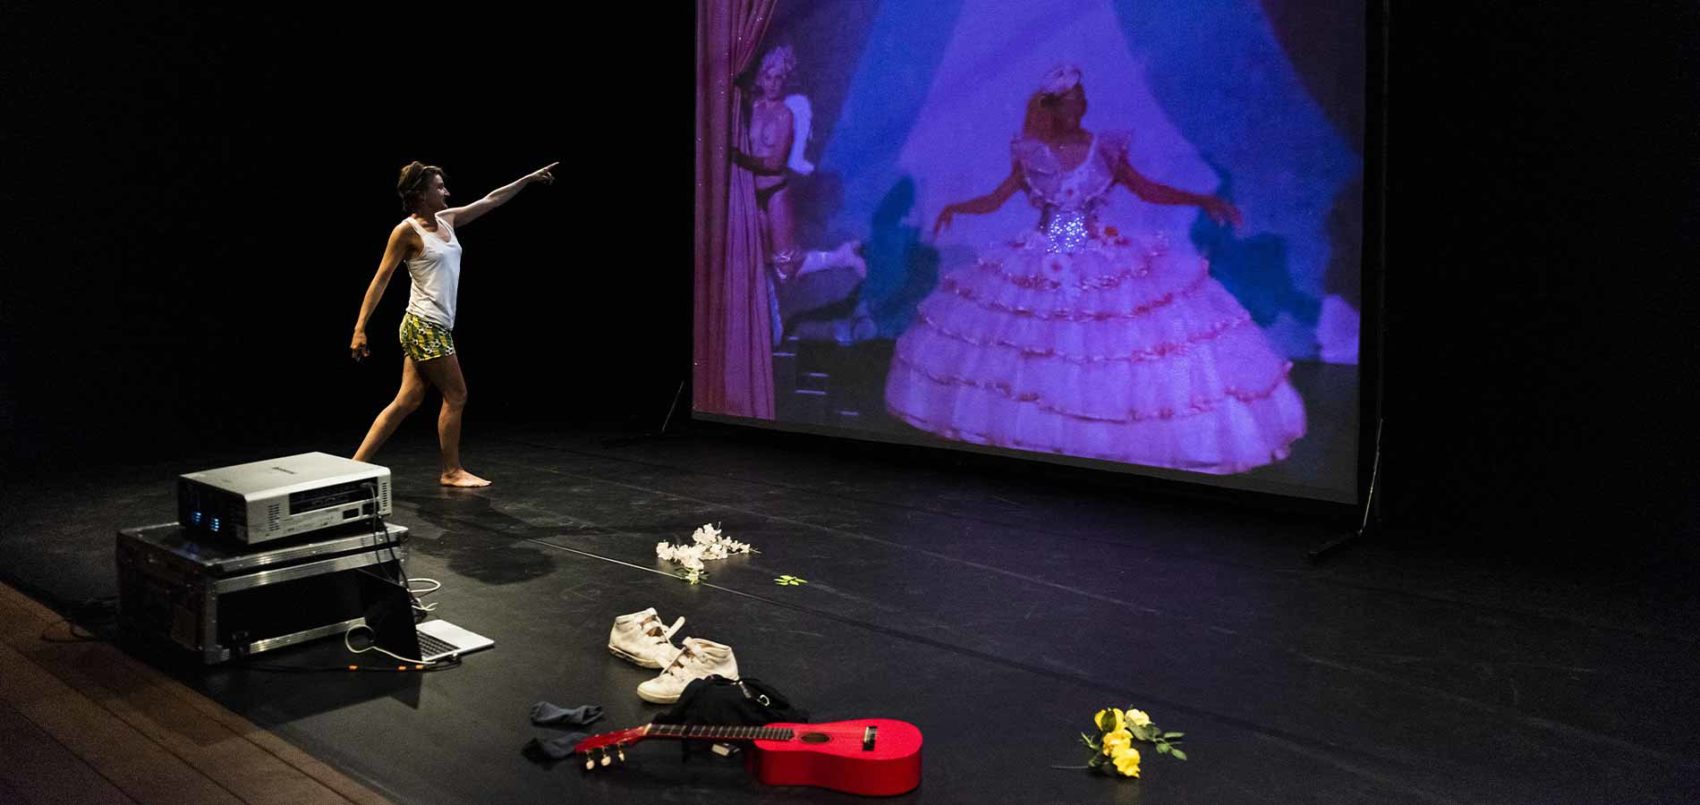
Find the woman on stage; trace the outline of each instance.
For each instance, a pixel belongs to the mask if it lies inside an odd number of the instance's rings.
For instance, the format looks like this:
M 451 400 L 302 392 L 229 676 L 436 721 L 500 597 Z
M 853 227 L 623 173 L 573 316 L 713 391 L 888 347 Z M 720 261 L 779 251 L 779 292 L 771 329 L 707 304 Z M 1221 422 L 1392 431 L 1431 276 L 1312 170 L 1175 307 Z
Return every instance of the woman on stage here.
M 485 487 L 491 482 L 468 472 L 461 464 L 459 444 L 467 391 L 452 335 L 455 317 L 462 248 L 455 231 L 509 201 L 530 183 L 552 183 L 552 164 L 496 190 L 468 206 L 449 208 L 443 169 L 414 161 L 402 169 L 397 189 L 408 217 L 392 229 L 379 267 L 363 298 L 350 347 L 356 362 L 371 355 L 365 328 L 397 267 L 405 263 L 411 280 L 409 302 L 399 330 L 404 359 L 401 386 L 395 398 L 379 413 L 353 459 L 368 462 L 406 417 L 422 405 L 428 384 L 437 388 L 443 397 L 438 423 L 441 458 L 439 484 L 454 487 Z

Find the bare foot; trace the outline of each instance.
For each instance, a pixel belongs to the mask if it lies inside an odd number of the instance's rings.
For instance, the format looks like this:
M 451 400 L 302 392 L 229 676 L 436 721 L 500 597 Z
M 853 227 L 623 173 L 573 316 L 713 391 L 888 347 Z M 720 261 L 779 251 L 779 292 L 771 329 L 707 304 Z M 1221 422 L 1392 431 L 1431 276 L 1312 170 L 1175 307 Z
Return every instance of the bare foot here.
M 440 485 L 452 487 L 467 488 L 487 487 L 491 485 L 490 481 L 474 475 L 463 469 L 458 469 L 443 473 L 439 478 Z

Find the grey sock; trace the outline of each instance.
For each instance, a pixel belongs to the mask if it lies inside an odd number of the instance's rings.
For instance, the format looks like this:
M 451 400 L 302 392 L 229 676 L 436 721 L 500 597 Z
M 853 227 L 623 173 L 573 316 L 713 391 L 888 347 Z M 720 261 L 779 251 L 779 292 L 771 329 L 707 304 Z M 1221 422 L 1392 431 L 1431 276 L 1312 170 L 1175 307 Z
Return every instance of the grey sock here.
M 554 738 L 546 739 L 534 738 L 523 747 L 522 752 L 526 757 L 539 762 L 562 760 L 572 756 L 574 747 L 590 736 L 586 733 L 574 732 Z

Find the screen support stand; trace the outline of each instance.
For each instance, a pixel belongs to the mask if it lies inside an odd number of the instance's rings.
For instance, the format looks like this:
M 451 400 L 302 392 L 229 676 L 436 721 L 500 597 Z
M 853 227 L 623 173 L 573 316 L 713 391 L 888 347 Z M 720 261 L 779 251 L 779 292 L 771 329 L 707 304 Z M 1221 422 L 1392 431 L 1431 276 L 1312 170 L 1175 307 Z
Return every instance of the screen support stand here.
M 1373 513 L 1375 522 L 1379 526 L 1381 512 L 1378 504 L 1379 500 L 1377 495 L 1379 472 L 1383 454 L 1382 443 L 1382 433 L 1384 420 L 1378 419 L 1373 453 L 1372 468 L 1368 489 L 1362 508 L 1362 515 L 1358 528 L 1353 532 L 1335 539 L 1310 550 L 1307 554 L 1307 559 L 1314 564 L 1320 562 L 1329 555 L 1359 542 L 1370 532 Z
M 674 423 L 685 395 L 688 378 L 681 380 L 672 398 L 667 412 L 658 430 L 634 436 L 605 439 L 602 443 L 605 447 L 628 446 L 646 441 L 664 438 L 677 433 L 680 428 L 674 427 Z

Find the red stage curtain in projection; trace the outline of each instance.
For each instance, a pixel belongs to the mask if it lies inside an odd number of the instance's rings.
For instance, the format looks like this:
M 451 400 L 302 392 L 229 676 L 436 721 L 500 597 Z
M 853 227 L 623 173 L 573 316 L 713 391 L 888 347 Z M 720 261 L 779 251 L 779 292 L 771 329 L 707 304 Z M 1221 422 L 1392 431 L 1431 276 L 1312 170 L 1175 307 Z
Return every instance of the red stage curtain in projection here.
M 753 177 L 748 171 L 731 169 L 732 148 L 750 146 L 742 112 L 745 99 L 734 79 L 749 67 L 768 28 L 777 0 L 698 0 L 697 104 L 696 207 L 700 214 L 695 235 L 695 346 L 693 376 L 693 407 L 697 410 L 749 418 L 774 419 L 774 407 L 769 296 Z

